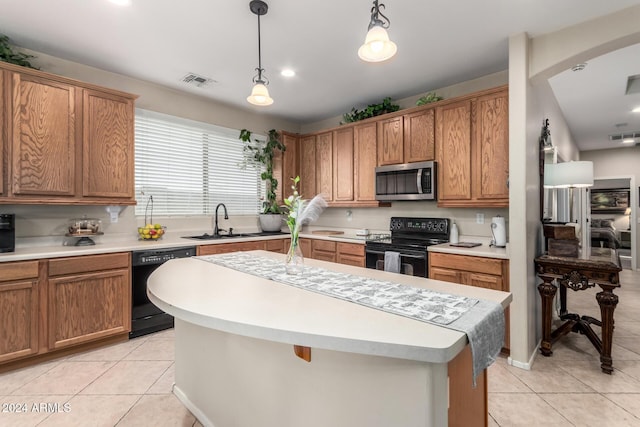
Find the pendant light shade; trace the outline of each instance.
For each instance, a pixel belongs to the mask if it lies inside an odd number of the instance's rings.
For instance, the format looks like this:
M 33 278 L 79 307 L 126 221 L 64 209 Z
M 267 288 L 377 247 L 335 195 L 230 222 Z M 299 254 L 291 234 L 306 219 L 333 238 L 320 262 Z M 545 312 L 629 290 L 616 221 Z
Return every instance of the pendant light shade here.
M 257 81 L 253 87 L 251 95 L 247 97 L 247 101 L 253 105 L 262 106 L 266 106 L 271 105 L 274 101 L 269 95 L 267 87 L 262 83 Z
M 369 62 L 379 62 L 384 61 L 394 56 L 397 50 L 396 44 L 391 41 L 386 30 L 390 24 L 390 20 L 380 12 L 380 8 L 385 8 L 384 4 L 378 4 L 378 0 L 375 0 L 373 8 L 371 10 L 371 18 L 364 44 L 358 49 L 358 56 L 363 60 Z
M 274 100 L 270 96 L 266 86 L 269 82 L 263 75 L 264 70 L 261 64 L 261 45 L 260 22 L 260 16 L 265 15 L 268 10 L 268 6 L 263 0 L 252 0 L 249 5 L 251 12 L 258 16 L 258 68 L 256 68 L 257 74 L 253 79 L 254 85 L 252 89 L 251 95 L 247 97 L 247 101 L 253 105 L 262 106 L 267 106 L 273 104 Z

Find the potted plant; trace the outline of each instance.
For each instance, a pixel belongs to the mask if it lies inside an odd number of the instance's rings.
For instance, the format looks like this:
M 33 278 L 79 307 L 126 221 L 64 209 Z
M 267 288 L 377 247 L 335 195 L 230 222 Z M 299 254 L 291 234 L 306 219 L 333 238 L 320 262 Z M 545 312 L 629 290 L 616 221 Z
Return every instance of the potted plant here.
M 248 166 L 261 170 L 261 178 L 266 184 L 266 200 L 263 201 L 263 208 L 262 212 L 259 216 L 259 220 L 262 231 L 280 231 L 282 224 L 282 211 L 277 202 L 277 194 L 278 182 L 273 175 L 273 160 L 277 150 L 283 152 L 287 149 L 280 139 L 280 135 L 275 129 L 271 129 L 266 140 L 252 139 L 252 132 L 245 129 L 240 130 L 239 139 L 245 143 L 244 150 L 244 159 L 240 166 L 244 168 Z
M 0 34 L 0 61 L 6 62 L 25 67 L 37 69 L 27 60 L 30 58 L 34 58 L 34 56 L 18 52 L 14 52 L 12 47 L 9 43 L 9 37 L 3 34 Z

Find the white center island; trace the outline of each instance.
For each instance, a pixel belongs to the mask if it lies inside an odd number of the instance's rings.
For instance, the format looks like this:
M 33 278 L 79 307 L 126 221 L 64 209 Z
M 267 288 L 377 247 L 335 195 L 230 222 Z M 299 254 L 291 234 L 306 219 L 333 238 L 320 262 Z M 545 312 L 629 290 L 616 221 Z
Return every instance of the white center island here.
M 361 426 L 372 427 L 483 426 L 487 424 L 486 372 L 479 376 L 477 387 L 472 387 L 471 356 L 465 333 L 363 306 L 247 274 L 194 258 L 169 260 L 149 277 L 148 293 L 152 302 L 175 317 L 175 393 L 204 426 L 227 427 L 316 427 Z M 512 299 L 508 293 L 314 260 L 306 259 L 304 264 L 344 273 L 380 279 L 452 294 L 493 301 L 506 308 Z M 284 259 L 284 255 L 255 250 L 256 256 Z

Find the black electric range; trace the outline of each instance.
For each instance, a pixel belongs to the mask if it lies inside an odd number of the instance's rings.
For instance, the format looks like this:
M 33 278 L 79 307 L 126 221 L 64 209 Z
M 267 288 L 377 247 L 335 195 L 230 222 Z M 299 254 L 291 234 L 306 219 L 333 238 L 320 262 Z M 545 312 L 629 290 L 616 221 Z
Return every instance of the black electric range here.
M 392 217 L 390 221 L 390 237 L 378 240 L 367 241 L 365 246 L 366 262 L 366 268 L 385 270 L 384 261 L 386 252 L 398 252 L 400 257 L 400 273 L 417 276 L 428 277 L 428 259 L 427 246 L 445 243 L 449 242 L 449 234 L 450 222 L 448 218 L 428 218 Z

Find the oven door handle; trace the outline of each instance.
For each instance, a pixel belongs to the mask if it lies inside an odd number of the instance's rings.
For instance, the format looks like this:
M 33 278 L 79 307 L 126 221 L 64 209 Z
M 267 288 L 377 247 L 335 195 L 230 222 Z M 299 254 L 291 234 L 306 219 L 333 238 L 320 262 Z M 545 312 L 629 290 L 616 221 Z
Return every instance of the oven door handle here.
M 424 259 L 425 257 L 426 256 L 416 255 L 412 255 L 400 253 L 400 257 L 403 258 L 407 258 Z M 386 252 L 384 251 L 366 250 L 365 254 L 383 254 Z

